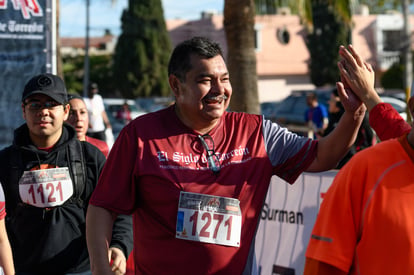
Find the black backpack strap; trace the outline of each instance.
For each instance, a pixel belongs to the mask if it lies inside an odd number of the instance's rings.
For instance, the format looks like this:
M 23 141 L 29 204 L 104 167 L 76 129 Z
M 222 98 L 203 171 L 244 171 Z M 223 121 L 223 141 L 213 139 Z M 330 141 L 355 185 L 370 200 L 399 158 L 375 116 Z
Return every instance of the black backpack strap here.
M 67 148 L 67 155 L 69 159 L 68 163 L 73 183 L 74 193 L 71 200 L 79 204 L 80 207 L 83 207 L 85 198 L 82 197 L 86 187 L 86 168 L 84 158 L 84 150 L 82 142 L 75 140 L 77 141 L 71 142 Z
M 20 150 L 10 147 L 6 149 L 5 154 L 9 160 L 9 164 L 10 168 L 9 173 L 7 173 L 5 181 L 11 184 L 3 184 L 3 189 L 6 197 L 13 197 L 7 194 L 19 194 L 19 187 L 18 182 L 22 175 L 25 168 L 23 162 L 22 157 L 22 153 Z M 14 209 L 15 211 L 15 206 L 19 202 L 13 200 L 6 203 L 6 210 L 9 216 L 12 216 Z

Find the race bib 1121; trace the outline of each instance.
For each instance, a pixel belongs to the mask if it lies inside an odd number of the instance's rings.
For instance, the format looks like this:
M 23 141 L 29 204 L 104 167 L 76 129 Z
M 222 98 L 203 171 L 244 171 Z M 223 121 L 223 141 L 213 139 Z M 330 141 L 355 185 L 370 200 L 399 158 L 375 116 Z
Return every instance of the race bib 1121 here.
M 29 171 L 25 171 L 19 182 L 19 191 L 20 197 L 23 202 L 37 207 L 44 208 L 54 207 L 64 204 L 73 194 L 73 185 L 67 166 L 62 168 L 57 168 L 45 169 Z

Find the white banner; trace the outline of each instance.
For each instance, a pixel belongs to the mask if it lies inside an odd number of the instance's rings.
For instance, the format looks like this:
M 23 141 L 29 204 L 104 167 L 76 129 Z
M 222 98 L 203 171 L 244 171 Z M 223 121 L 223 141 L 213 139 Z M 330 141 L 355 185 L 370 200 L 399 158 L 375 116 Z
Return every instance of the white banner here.
M 324 195 L 331 184 L 338 170 L 333 170 L 322 173 L 303 173 L 293 185 L 290 185 L 276 176 L 272 177 L 265 203 L 261 213 L 260 222 L 256 237 L 255 251 L 257 264 L 257 274 L 264 275 L 275 275 L 279 274 L 288 275 L 302 275 L 305 262 L 305 254 L 309 238 L 321 203 Z

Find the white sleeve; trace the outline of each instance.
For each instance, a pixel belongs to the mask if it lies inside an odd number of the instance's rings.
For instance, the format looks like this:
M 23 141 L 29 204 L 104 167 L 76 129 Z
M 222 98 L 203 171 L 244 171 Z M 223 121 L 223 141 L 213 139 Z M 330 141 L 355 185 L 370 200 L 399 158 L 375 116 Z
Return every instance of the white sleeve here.
M 297 154 L 309 140 L 309 138 L 301 136 L 289 131 L 287 128 L 282 127 L 276 123 L 266 119 L 263 119 L 263 133 L 266 151 L 273 166 L 283 163 L 289 158 Z

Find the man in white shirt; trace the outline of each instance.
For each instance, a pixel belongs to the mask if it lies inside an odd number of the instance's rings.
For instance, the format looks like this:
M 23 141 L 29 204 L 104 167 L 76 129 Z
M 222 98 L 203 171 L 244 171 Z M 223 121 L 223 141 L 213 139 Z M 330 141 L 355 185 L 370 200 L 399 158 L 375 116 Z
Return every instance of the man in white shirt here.
M 112 128 L 110 122 L 106 113 L 102 97 L 98 93 L 98 85 L 95 83 L 90 83 L 88 91 L 88 97 L 84 98 L 85 103 L 88 110 L 89 120 L 89 127 L 87 135 L 91 137 L 106 141 L 105 129 Z

